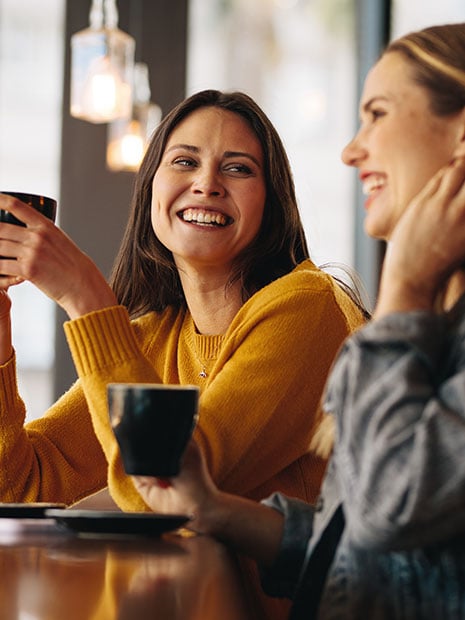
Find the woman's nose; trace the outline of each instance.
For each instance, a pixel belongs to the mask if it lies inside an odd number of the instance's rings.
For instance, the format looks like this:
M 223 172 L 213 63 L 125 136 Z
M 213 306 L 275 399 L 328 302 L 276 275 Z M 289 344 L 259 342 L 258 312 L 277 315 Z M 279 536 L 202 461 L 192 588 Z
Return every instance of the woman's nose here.
M 195 193 L 218 196 L 224 194 L 224 187 L 221 181 L 219 173 L 216 169 L 204 167 L 198 169 L 192 184 L 192 188 Z
M 359 134 L 356 134 L 352 140 L 346 145 L 342 152 L 342 160 L 344 164 L 355 167 L 359 166 L 361 162 L 365 159 L 367 155 L 367 150 L 360 144 Z

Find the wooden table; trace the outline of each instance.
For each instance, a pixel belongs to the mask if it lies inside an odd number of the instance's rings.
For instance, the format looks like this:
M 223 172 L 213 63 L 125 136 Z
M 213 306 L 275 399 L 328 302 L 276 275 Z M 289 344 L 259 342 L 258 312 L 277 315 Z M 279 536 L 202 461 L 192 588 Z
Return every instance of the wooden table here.
M 235 561 L 224 546 L 209 537 L 166 534 L 159 538 L 143 537 L 85 537 L 64 531 L 52 520 L 0 519 L 0 620 L 146 620 L 249 620 L 240 577 Z

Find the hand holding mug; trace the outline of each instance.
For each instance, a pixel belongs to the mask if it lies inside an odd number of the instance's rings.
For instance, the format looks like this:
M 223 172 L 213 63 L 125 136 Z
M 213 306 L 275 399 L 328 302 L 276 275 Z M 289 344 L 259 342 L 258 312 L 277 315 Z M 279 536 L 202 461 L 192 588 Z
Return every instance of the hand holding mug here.
M 19 196 L 33 196 L 11 192 L 11 195 L 0 194 L 0 258 L 0 273 L 5 275 L 0 280 L 0 288 L 4 289 L 23 280 L 28 280 L 64 309 L 72 320 L 87 313 L 117 304 L 115 296 L 105 278 L 94 263 L 61 229 L 54 225 L 52 218 L 53 209 L 50 203 L 36 201 L 37 208 L 31 209 L 31 205 L 19 200 Z

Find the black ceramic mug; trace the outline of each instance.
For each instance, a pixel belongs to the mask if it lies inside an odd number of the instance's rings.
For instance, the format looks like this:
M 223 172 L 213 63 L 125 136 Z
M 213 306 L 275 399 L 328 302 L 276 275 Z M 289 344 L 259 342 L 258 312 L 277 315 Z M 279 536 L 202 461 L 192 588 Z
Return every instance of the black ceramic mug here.
M 19 192 L 7 190 L 9 191 L 1 191 L 0 193 L 14 197 L 29 205 L 41 213 L 54 222 L 56 217 L 57 203 L 55 199 L 45 196 L 37 194 Z M 6 222 L 25 227 L 26 225 L 6 210 L 0 209 L 0 222 Z
M 199 387 L 192 385 L 172 385 L 139 383 L 112 383 L 107 385 L 107 392 L 110 421 L 119 447 L 124 468 L 127 474 L 161 477 L 173 477 L 179 473 L 181 460 L 196 423 L 198 414 Z

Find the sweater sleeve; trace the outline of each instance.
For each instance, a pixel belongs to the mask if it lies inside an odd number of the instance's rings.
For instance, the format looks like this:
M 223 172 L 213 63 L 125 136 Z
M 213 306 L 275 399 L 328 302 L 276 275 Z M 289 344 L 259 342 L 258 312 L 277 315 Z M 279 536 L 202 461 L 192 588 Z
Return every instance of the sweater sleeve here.
M 135 331 L 132 327 L 127 310 L 121 306 L 117 306 L 89 314 L 76 320 L 65 323 L 64 327 L 70 348 L 92 417 L 94 431 L 105 455 L 108 465 L 108 485 L 114 499 L 123 510 L 146 511 L 147 506 L 135 489 L 130 477 L 125 474 L 119 454 L 119 450 L 109 421 L 106 386 L 112 382 L 133 382 L 162 383 L 161 379 L 154 367 L 143 354 Z
M 264 591 L 270 596 L 279 597 L 293 598 L 298 583 L 306 553 L 308 542 L 312 535 L 314 510 L 309 504 L 298 500 L 286 497 L 278 493 L 274 494 L 261 502 L 284 515 L 284 526 L 283 535 L 277 557 L 273 565 L 269 567 L 260 567 L 261 580 Z
M 100 445 L 95 436 L 84 396 L 78 385 L 73 386 L 43 417 L 24 425 L 25 407 L 17 391 L 15 360 L 14 356 L 8 363 L 0 367 L 0 471 L 0 500 L 4 502 L 59 502 L 70 504 L 106 486 L 106 464 Z
M 462 531 L 465 517 L 465 471 L 462 465 L 465 448 L 465 342 L 463 328 L 453 335 L 447 331 L 446 317 L 419 311 L 393 314 L 370 324 L 347 341 L 334 367 L 326 397 L 326 407 L 337 415 L 338 442 L 335 456 L 344 497 L 344 507 L 348 529 L 354 542 L 363 547 L 393 549 L 433 544 Z

